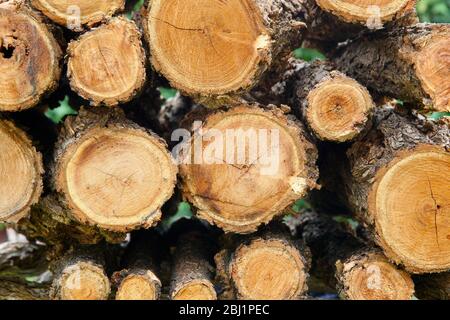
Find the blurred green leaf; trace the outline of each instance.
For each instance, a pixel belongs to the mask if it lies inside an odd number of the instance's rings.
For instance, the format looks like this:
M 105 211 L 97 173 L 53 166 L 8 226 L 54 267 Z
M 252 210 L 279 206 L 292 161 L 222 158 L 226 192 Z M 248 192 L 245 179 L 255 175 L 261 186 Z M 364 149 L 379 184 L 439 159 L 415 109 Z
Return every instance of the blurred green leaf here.
M 359 223 L 355 220 L 349 217 L 343 216 L 336 216 L 332 218 L 334 219 L 334 220 L 340 223 L 348 224 L 354 231 L 359 225 Z
M 297 200 L 292 207 L 293 210 L 298 213 L 302 211 L 303 210 L 307 209 L 311 209 L 311 205 L 304 199 L 299 199 L 301 200 Z
M 59 123 L 62 119 L 68 115 L 76 115 L 77 113 L 70 105 L 69 101 L 69 97 L 66 95 L 64 99 L 65 100 L 59 101 L 59 105 L 58 107 L 54 109 L 50 109 L 45 112 L 45 115 L 55 123 Z
M 450 0 L 420 0 L 417 5 L 417 12 L 419 16 L 421 22 L 450 23 Z
M 437 120 L 441 119 L 445 117 L 450 117 L 450 112 L 432 112 L 427 115 L 428 118 L 433 120 Z
M 169 217 L 163 220 L 161 224 L 163 231 L 165 231 L 169 230 L 172 225 L 179 220 L 185 218 L 189 219 L 193 217 L 193 215 L 190 204 L 187 202 L 182 202 L 178 205 L 178 209 L 175 215 Z
M 325 60 L 326 58 L 322 53 L 315 49 L 305 48 L 299 48 L 295 50 L 294 49 L 294 54 L 295 58 L 304 60 L 309 62 L 317 59 L 320 60 Z
M 156 89 L 158 89 L 160 93 L 162 98 L 166 100 L 167 100 L 176 96 L 177 92 L 177 90 L 172 88 L 163 87 L 159 87 Z
M 2 231 L 6 229 L 6 226 L 4 224 L 0 224 L 0 231 Z
M 134 5 L 131 11 L 127 13 L 127 17 L 130 19 L 132 18 L 135 13 L 139 11 L 144 4 L 145 0 L 138 0 Z

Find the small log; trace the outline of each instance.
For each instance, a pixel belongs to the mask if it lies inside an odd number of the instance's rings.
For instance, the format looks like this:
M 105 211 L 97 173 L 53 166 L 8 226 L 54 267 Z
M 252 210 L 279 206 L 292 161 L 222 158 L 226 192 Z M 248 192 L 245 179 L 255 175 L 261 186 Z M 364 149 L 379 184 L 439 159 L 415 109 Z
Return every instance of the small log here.
M 292 239 L 288 231 L 276 228 L 263 231 L 247 239 L 234 239 L 220 252 L 215 257 L 217 268 L 217 281 L 222 284 L 223 292 L 220 299 L 229 299 L 236 298 L 246 300 L 287 300 L 304 298 L 307 288 L 308 275 L 310 264 L 309 250 L 303 245 L 301 241 Z
M 39 10 L 54 22 L 71 30 L 76 31 L 81 31 L 87 27 L 91 27 L 113 16 L 117 12 L 124 9 L 125 0 L 97 0 L 93 1 L 85 0 L 31 0 L 32 6 Z
M 0 184 L 0 222 L 14 223 L 28 215 L 33 204 L 37 203 L 41 195 L 43 187 L 42 180 L 42 176 L 44 172 L 43 167 L 41 154 L 36 149 L 28 135 L 11 121 L 0 116 L 0 169 L 2 182 Z
M 206 229 L 197 222 L 187 222 L 182 220 L 171 228 L 178 229 L 178 234 L 176 242 L 176 246 L 173 259 L 172 276 L 169 295 L 172 300 L 216 300 L 217 296 L 213 282 L 214 276 L 214 271 L 212 262 L 214 254 L 214 245 Z
M 198 120 L 203 122 L 202 128 L 193 128 L 193 136 L 178 149 L 185 153 L 180 157 L 183 194 L 197 209 L 196 215 L 219 227 L 227 232 L 250 233 L 256 230 L 260 225 L 268 223 L 296 200 L 305 196 L 306 192 L 314 187 L 319 172 L 316 167 L 317 151 L 314 145 L 310 142 L 301 124 L 293 117 L 285 114 L 286 108 L 270 106 L 264 109 L 253 105 L 241 105 L 228 110 L 222 109 L 212 112 L 203 112 L 189 116 L 196 126 Z
M 146 79 L 145 61 L 146 57 L 140 38 L 141 34 L 134 22 L 123 17 L 110 19 L 106 24 L 84 34 L 69 44 L 68 49 L 68 62 L 67 75 L 70 81 L 71 88 L 81 96 L 95 106 L 101 105 L 112 106 L 128 102 L 141 91 Z
M 43 97 L 54 91 L 58 85 L 61 71 L 62 50 L 48 27 L 38 15 L 22 3 L 9 1 L 0 4 L 0 111 L 19 111 L 33 107 L 39 103 Z
M 414 284 L 409 274 L 390 263 L 379 249 L 369 247 L 346 231 L 336 222 L 327 216 L 320 215 L 314 212 L 304 212 L 299 217 L 299 225 L 297 229 L 298 235 L 302 237 L 311 250 L 313 259 L 312 273 L 325 281 L 328 285 L 336 288 L 341 298 L 351 300 L 408 300 L 412 298 L 414 291 Z
M 450 93 L 448 65 L 449 65 L 450 29 L 449 24 L 417 24 L 413 26 L 399 28 L 395 30 L 368 35 L 357 41 L 352 42 L 340 48 L 334 57 L 334 61 L 340 70 L 353 77 L 374 91 L 392 97 L 440 111 L 450 111 Z
M 158 276 L 159 268 L 161 240 L 156 232 L 148 231 L 141 231 L 132 234 L 131 241 L 126 250 L 123 258 L 122 265 L 125 268 L 113 274 L 112 281 L 118 289 L 115 296 L 116 300 L 158 300 L 161 293 L 161 282 Z

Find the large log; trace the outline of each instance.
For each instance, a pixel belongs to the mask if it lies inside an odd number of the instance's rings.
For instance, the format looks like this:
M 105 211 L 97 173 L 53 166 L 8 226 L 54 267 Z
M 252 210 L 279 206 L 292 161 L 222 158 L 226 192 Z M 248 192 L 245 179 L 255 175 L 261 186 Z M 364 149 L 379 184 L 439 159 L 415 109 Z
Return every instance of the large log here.
M 310 142 L 302 126 L 295 118 L 284 113 L 288 109 L 271 106 L 264 109 L 253 105 L 243 105 L 230 109 L 223 109 L 189 116 L 194 123 L 193 136 L 177 149 L 185 154 L 180 157 L 183 194 L 197 209 L 196 214 L 228 232 L 249 233 L 256 230 L 260 225 L 268 223 L 296 200 L 305 196 L 308 190 L 315 188 L 318 171 L 316 167 L 317 151 L 314 145 Z M 199 121 L 204 121 L 201 129 L 194 127 L 199 125 Z
M 450 267 L 450 243 L 448 233 L 450 222 L 449 214 L 450 206 L 450 151 L 450 130 L 448 124 L 437 124 L 422 118 L 416 118 L 411 115 L 402 115 L 387 107 L 377 109 L 373 129 L 365 136 L 356 141 L 346 153 L 348 161 L 340 161 L 327 164 L 332 167 L 339 166 L 341 183 L 336 183 L 336 191 L 347 198 L 349 205 L 364 224 L 368 226 L 370 233 L 389 259 L 405 266 L 408 271 L 418 273 L 447 271 Z
M 36 149 L 28 135 L 23 130 L 18 128 L 13 122 L 0 116 L 0 173 L 1 177 L 0 190 L 0 222 L 6 222 L 11 223 L 16 222 L 28 215 L 32 205 L 38 202 L 43 189 L 42 178 L 43 173 L 44 173 L 41 154 Z
M 114 273 L 112 277 L 112 281 L 117 288 L 115 296 L 116 300 L 158 300 L 161 293 L 161 282 L 158 276 L 159 270 L 159 265 L 161 258 L 161 239 L 155 231 L 139 231 L 131 235 L 131 240 L 122 259 L 122 265 L 123 269 Z
M 94 25 L 106 20 L 119 10 L 123 10 L 125 4 L 125 0 L 97 0 L 93 1 L 87 0 L 31 0 L 31 4 L 56 23 L 74 31 L 81 31 L 85 28 L 94 26 Z
M 387 32 L 375 33 L 341 47 L 335 55 L 334 60 L 340 69 L 374 91 L 383 94 L 406 101 L 418 104 L 440 111 L 450 111 L 450 94 L 448 64 L 449 66 L 450 28 L 449 24 L 417 24 L 413 26 L 400 28 Z
M 134 22 L 122 17 L 112 19 L 100 27 L 86 33 L 70 43 L 67 51 L 68 59 L 67 74 L 70 81 L 71 88 L 81 96 L 90 101 L 91 105 L 101 105 L 112 106 L 128 102 L 141 91 L 146 79 L 145 61 L 146 57 L 140 38 L 141 34 Z
M 227 244 L 225 249 L 218 253 L 215 258 L 217 269 L 217 280 L 222 286 L 221 300 L 235 298 L 247 300 L 279 300 L 304 298 L 307 288 L 308 275 L 310 264 L 310 253 L 301 241 L 292 239 L 288 231 L 281 228 L 273 228 L 258 233 L 249 238 L 233 239 Z
M 342 40 L 361 31 L 361 24 L 366 22 L 366 11 L 370 4 L 365 2 L 354 5 L 349 1 L 341 1 L 336 5 L 344 11 L 356 7 L 355 16 L 347 19 L 336 18 L 337 10 L 330 10 L 333 14 L 321 10 L 314 0 L 275 0 L 270 2 L 261 0 L 229 1 L 223 2 L 211 0 L 167 1 L 150 1 L 144 25 L 151 52 L 151 58 L 154 68 L 168 79 L 172 86 L 193 97 L 201 103 L 214 106 L 241 101 L 240 97 L 261 81 L 267 70 L 282 65 L 282 59 L 300 44 L 304 35 L 315 36 L 321 39 Z M 381 23 L 403 17 L 411 6 L 412 0 L 395 0 L 385 3 L 379 3 Z M 323 0 L 322 7 L 329 9 Z
M 109 109 L 97 108 L 91 111 L 82 108 L 77 117 L 70 117 L 66 119 L 58 141 L 51 172 L 53 190 L 57 192 L 62 206 L 72 219 L 83 224 L 89 224 L 111 231 L 124 232 L 142 227 L 147 228 L 156 224 L 161 216 L 161 207 L 172 195 L 176 182 L 177 168 L 163 140 L 151 132 L 126 119 L 120 109 Z
M 390 263 L 379 249 L 366 246 L 363 242 L 353 236 L 328 216 L 320 215 L 315 212 L 304 212 L 299 217 L 299 224 L 297 228 L 298 235 L 302 238 L 311 250 L 313 263 L 311 272 L 330 286 L 336 288 L 341 298 L 352 300 L 408 300 L 412 298 L 414 291 L 414 284 L 409 274 Z
M 52 92 L 57 87 L 61 71 L 62 50 L 48 27 L 38 15 L 22 3 L 9 1 L 0 4 L 0 111 L 18 111 L 34 107 L 45 96 Z

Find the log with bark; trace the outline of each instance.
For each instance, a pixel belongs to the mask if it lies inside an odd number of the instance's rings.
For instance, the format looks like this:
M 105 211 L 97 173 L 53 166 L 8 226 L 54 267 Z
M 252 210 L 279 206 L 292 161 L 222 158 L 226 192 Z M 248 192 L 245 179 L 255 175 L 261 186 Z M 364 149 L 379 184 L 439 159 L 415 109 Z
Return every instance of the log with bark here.
M 0 4 L 0 111 L 18 111 L 34 107 L 44 97 L 57 88 L 61 72 L 62 51 L 51 30 L 41 17 L 21 2 L 8 1 Z
M 408 300 L 412 298 L 414 291 L 414 284 L 409 274 L 389 262 L 380 249 L 368 246 L 348 232 L 330 217 L 312 211 L 303 213 L 298 217 L 299 223 L 297 230 L 298 236 L 302 238 L 311 250 L 313 263 L 311 273 L 332 287 L 336 288 L 342 299 L 357 300 Z
M 444 123 L 437 123 L 407 114 L 402 114 L 389 107 L 379 107 L 374 118 L 374 128 L 365 136 L 356 141 L 346 152 L 346 159 L 334 161 L 326 165 L 336 168 L 340 173 L 338 181 L 332 181 L 327 185 L 335 185 L 335 190 L 347 203 L 360 220 L 369 228 L 369 232 L 390 260 L 402 265 L 410 272 L 421 273 L 447 271 L 450 267 L 450 244 L 448 231 L 450 224 L 449 212 L 450 204 L 450 151 L 450 127 Z
M 68 58 L 67 75 L 70 81 L 71 88 L 82 97 L 90 101 L 91 105 L 101 105 L 112 106 L 128 102 L 141 91 L 146 79 L 145 61 L 146 57 L 141 41 L 141 33 L 133 22 L 123 17 L 110 19 L 106 24 L 84 34 L 70 43 L 67 52 Z
M 31 0 L 32 6 L 39 10 L 54 22 L 71 30 L 76 31 L 81 31 L 87 27 L 91 27 L 113 16 L 117 12 L 124 9 L 125 0 L 97 0 L 93 1 L 87 0 Z
M 110 282 L 106 272 L 108 260 L 106 256 L 107 248 L 97 247 L 78 247 L 67 252 L 52 265 L 52 269 L 54 274 L 54 279 L 50 289 L 50 298 L 53 300 L 107 300 L 110 294 Z
M 308 274 L 310 266 L 310 251 L 300 240 L 293 239 L 287 229 L 277 225 L 272 226 L 256 234 L 246 238 L 240 237 L 228 239 L 224 249 L 215 256 L 217 270 L 216 278 L 221 287 L 220 299 L 231 299 L 236 298 L 246 300 L 269 300 L 300 299 L 305 297 L 307 289 Z
M 193 97 L 200 103 L 215 106 L 241 102 L 241 96 L 257 85 L 264 77 L 266 70 L 282 66 L 283 58 L 300 45 L 303 37 L 308 33 L 322 39 L 344 39 L 360 31 L 361 27 L 352 24 L 365 23 L 371 13 L 366 11 L 370 4 L 366 1 L 355 4 L 350 1 L 341 1 L 332 8 L 328 7 L 331 1 L 322 1 L 318 5 L 345 19 L 340 19 L 320 9 L 314 0 L 280 0 L 270 1 L 252 0 L 219 2 L 211 0 L 195 1 L 150 1 L 147 11 L 144 27 L 150 48 L 153 67 L 170 81 L 172 86 Z M 411 9 L 412 0 L 394 0 L 378 5 L 381 23 L 402 17 Z M 347 14 L 349 9 L 353 16 Z
M 334 61 L 342 71 L 353 77 L 374 91 L 392 97 L 440 111 L 450 111 L 449 63 L 450 33 L 450 26 L 446 24 L 417 24 L 412 26 L 381 32 L 366 36 L 341 47 L 334 56 Z
M 42 176 L 44 172 L 41 153 L 37 151 L 35 146 L 28 135 L 21 129 L 15 125 L 12 121 L 0 116 L 0 173 L 1 177 L 0 190 L 0 222 L 6 222 L 11 223 L 16 222 L 28 215 L 33 204 L 37 203 L 41 195 L 43 187 Z
M 216 300 L 217 296 L 213 282 L 214 276 L 213 258 L 215 253 L 215 248 L 214 239 L 211 234 L 200 222 L 183 219 L 174 225 L 170 232 L 173 238 L 176 246 L 173 256 L 172 273 L 169 296 L 173 300 Z
M 345 142 L 353 140 L 370 126 L 370 119 L 375 105 L 367 89 L 353 79 L 336 70 L 330 62 L 315 61 L 310 63 L 294 59 L 290 59 L 284 73 L 279 81 L 270 90 L 273 99 L 290 105 L 296 115 L 303 119 L 313 134 L 320 140 L 336 142 Z M 266 89 L 264 93 L 260 92 L 255 93 L 268 97 Z
M 172 195 L 176 182 L 177 168 L 163 140 L 148 130 L 126 119 L 121 109 L 97 108 L 90 110 L 82 108 L 77 117 L 67 118 L 61 131 L 54 155 L 54 163 L 50 166 L 52 187 L 56 193 L 65 214 L 75 221 L 115 232 L 124 232 L 139 228 L 148 228 L 155 225 L 160 219 L 162 206 Z
M 303 197 L 309 189 L 315 188 L 318 171 L 316 167 L 317 153 L 315 146 L 310 142 L 301 124 L 292 116 L 284 114 L 289 108 L 270 106 L 263 108 L 253 105 L 242 105 L 237 107 L 209 112 L 200 112 L 196 115 L 191 115 L 189 121 L 193 121 L 192 136 L 184 141 L 174 152 L 183 154 L 179 156 L 183 195 L 196 207 L 198 216 L 218 226 L 228 232 L 247 233 L 255 231 L 260 225 L 268 223 L 296 200 Z
M 116 300 L 158 300 L 161 293 L 161 282 L 158 276 L 159 272 L 159 265 L 161 258 L 161 238 L 156 231 L 139 231 L 131 234 L 131 240 L 122 259 L 122 265 L 123 269 L 114 273 L 112 277 L 112 282 L 117 288 L 115 296 Z

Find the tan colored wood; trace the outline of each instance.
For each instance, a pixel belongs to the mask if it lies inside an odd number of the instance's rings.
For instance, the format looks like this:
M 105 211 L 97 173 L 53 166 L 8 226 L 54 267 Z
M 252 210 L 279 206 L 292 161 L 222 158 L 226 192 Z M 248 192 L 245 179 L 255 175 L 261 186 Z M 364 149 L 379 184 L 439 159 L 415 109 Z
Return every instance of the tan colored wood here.
M 184 286 L 177 292 L 173 292 L 172 300 L 216 300 L 217 296 L 214 287 L 210 281 L 198 280 L 197 281 L 193 281 L 189 283 Z
M 11 2 L 0 3 L 0 111 L 18 111 L 34 107 L 46 95 L 53 91 L 57 87 L 61 72 L 60 63 L 62 52 L 57 42 L 47 27 L 38 16 L 24 5 Z
M 53 21 L 63 26 L 68 27 L 75 31 L 81 31 L 86 26 L 91 26 L 108 18 L 118 11 L 124 9 L 125 0 L 53 0 L 31 0 L 32 5 L 43 13 Z
M 36 150 L 31 141 L 24 131 L 15 126 L 13 122 L 0 118 L 0 174 L 1 178 L 0 189 L 0 221 L 7 222 L 16 222 L 28 215 L 31 206 L 39 201 L 43 187 L 42 182 L 42 176 L 44 172 L 43 167 L 41 154 Z
M 304 196 L 309 189 L 314 188 L 318 172 L 316 167 L 317 151 L 306 137 L 303 128 L 293 117 L 285 115 L 282 110 L 275 107 L 265 109 L 248 105 L 242 105 L 226 111 L 222 110 L 211 113 L 207 116 L 203 126 L 203 137 L 207 136 L 209 130 L 213 129 L 224 137 L 222 149 L 217 153 L 212 153 L 210 143 L 213 139 L 196 149 L 195 137 L 187 143 L 193 156 L 191 164 L 182 164 L 180 169 L 184 194 L 197 209 L 197 215 L 222 228 L 228 232 L 249 233 L 256 230 L 259 225 L 266 224 L 293 202 Z M 233 145 L 225 145 L 227 130 L 235 130 L 231 132 L 238 137 Z M 204 154 L 200 165 L 195 163 L 195 154 L 199 155 L 199 149 Z M 260 150 L 258 154 L 248 155 L 255 147 Z M 239 163 L 238 156 L 244 156 L 243 145 L 247 156 Z M 235 155 L 234 159 L 227 160 L 226 152 Z M 261 134 L 267 138 L 267 143 L 257 135 Z M 262 162 L 265 152 L 271 156 Z M 271 148 L 278 144 L 280 148 Z M 278 137 L 272 133 L 278 133 Z M 212 164 L 207 162 L 213 160 Z
M 130 101 L 142 88 L 146 80 L 145 59 L 145 53 L 140 39 L 141 33 L 133 22 L 125 18 L 114 18 L 106 24 L 83 35 L 69 44 L 68 51 L 68 67 L 67 74 L 70 81 L 71 88 L 84 98 L 90 101 L 92 105 L 103 105 L 112 106 Z
M 158 278 L 150 271 L 147 271 L 147 273 L 143 275 L 135 274 L 131 274 L 126 277 L 122 281 L 117 291 L 116 296 L 116 300 L 158 300 L 160 293 L 160 287 L 161 285 Z

